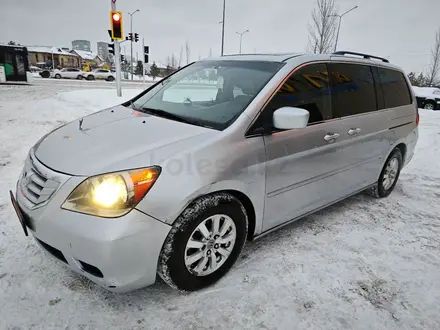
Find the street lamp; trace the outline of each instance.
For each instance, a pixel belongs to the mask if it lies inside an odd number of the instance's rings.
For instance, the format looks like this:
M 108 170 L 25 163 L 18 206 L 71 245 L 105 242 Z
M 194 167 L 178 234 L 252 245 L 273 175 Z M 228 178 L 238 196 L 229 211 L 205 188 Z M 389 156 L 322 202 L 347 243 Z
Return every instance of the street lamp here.
M 339 14 L 329 15 L 329 17 L 338 17 L 339 19 L 338 29 L 336 39 L 334 50 L 336 52 L 338 41 L 340 29 L 342 17 L 344 16 L 355 9 L 359 7 L 357 6 L 354 7 L 340 15 Z
M 130 30 L 132 38 L 131 39 L 131 45 L 130 62 L 130 66 L 131 80 L 133 80 L 133 65 L 132 61 L 133 57 L 133 24 L 132 26 L 133 20 L 133 15 L 141 10 L 137 9 L 134 12 L 130 13 L 129 12 L 130 18 Z
M 242 38 L 245 33 L 249 32 L 249 30 L 246 30 L 244 31 L 240 33 L 241 32 L 236 32 L 239 36 L 240 34 L 240 45 L 239 51 L 240 55 L 242 52 Z

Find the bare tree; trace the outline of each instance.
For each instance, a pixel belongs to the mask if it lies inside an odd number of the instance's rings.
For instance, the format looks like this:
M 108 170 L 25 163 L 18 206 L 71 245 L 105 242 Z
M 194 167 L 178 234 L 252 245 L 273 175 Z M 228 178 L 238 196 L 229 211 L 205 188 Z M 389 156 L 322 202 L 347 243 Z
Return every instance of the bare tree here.
M 179 63 L 178 67 L 180 68 L 182 63 L 183 51 L 183 47 L 181 47 L 180 52 L 179 59 Z
M 327 53 L 332 50 L 336 38 L 337 30 L 337 21 L 336 16 L 335 0 L 316 0 L 316 8 L 313 9 L 312 14 L 312 20 L 309 24 L 309 40 L 308 51 L 315 53 Z
M 190 42 L 186 41 L 185 45 L 186 59 L 188 65 L 190 62 L 191 54 L 191 50 L 189 44 L 189 43 Z
M 440 72 L 440 27 L 436 33 L 436 37 L 434 46 L 431 51 L 431 63 L 428 68 L 428 74 L 427 72 L 428 82 L 429 86 L 434 85 L 438 83 L 440 83 L 440 76 L 439 78 Z
M 177 59 L 174 53 L 171 56 L 170 60 L 170 64 L 173 69 L 177 69 L 177 65 L 178 65 Z

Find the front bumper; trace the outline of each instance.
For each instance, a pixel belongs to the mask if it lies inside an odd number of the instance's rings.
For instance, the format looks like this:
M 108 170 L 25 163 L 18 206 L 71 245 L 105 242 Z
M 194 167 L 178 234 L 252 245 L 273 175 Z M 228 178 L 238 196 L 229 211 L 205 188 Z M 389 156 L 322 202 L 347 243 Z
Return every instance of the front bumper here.
M 155 282 L 158 259 L 161 249 L 171 227 L 135 209 L 123 217 L 112 219 L 90 216 L 61 209 L 60 207 L 69 194 L 84 178 L 70 177 L 64 181 L 50 199 L 41 205 L 30 206 L 29 201 L 22 192 L 21 177 L 17 185 L 16 198 L 20 208 L 25 215 L 31 233 L 42 248 L 71 269 L 112 292 L 125 292 L 151 285 Z M 40 174 L 52 178 L 60 174 L 45 168 L 39 162 L 38 167 Z

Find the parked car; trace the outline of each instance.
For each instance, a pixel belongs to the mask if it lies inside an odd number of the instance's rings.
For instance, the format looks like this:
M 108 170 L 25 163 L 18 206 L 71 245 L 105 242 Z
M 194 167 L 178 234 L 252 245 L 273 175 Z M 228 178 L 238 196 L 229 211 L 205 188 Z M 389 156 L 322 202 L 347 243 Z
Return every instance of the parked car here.
M 25 233 L 31 233 L 41 247 L 68 267 L 113 292 L 123 292 L 154 284 L 157 272 L 171 287 L 191 291 L 209 286 L 225 275 L 237 260 L 246 240 L 253 240 L 302 217 L 363 191 L 379 198 L 385 198 L 393 191 L 402 168 L 412 159 L 418 138 L 418 113 L 416 101 L 408 79 L 400 68 L 379 57 L 345 52 L 327 55 L 236 55 L 198 61 L 158 82 L 127 102 L 71 122 L 42 137 L 28 154 L 15 194 L 9 193 Z M 193 75 L 204 76 L 207 71 L 216 73 L 218 85 L 207 80 L 193 85 L 183 84 Z
M 98 79 L 102 80 L 113 81 L 115 80 L 115 75 L 112 71 L 104 69 L 96 69 L 91 72 L 84 72 L 82 76 L 88 80 L 94 80 Z
M 39 73 L 43 71 L 40 67 L 34 66 L 30 66 L 30 71 L 33 73 Z
M 417 99 L 418 105 L 421 109 L 422 108 L 429 110 L 440 110 L 440 88 L 434 87 L 419 87 L 413 86 L 413 89 Z
M 53 71 L 52 76 L 57 79 L 65 78 L 70 79 L 82 79 L 83 77 L 83 72 L 78 68 L 64 68 L 60 70 L 57 69 Z

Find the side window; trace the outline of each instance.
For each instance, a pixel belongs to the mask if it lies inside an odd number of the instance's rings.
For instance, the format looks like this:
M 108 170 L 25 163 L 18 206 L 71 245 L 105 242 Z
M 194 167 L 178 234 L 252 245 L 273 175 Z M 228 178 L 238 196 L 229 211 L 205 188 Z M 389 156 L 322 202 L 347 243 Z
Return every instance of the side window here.
M 377 102 L 373 75 L 370 67 L 365 65 L 338 63 L 332 63 L 328 65 L 329 69 L 331 85 L 331 91 L 333 103 L 334 117 L 342 117 L 371 112 L 377 110 Z
M 407 83 L 404 76 L 401 72 L 389 69 L 382 68 L 378 68 L 379 75 L 384 95 L 385 104 L 385 108 L 390 108 L 402 106 L 406 105 L 411 104 L 411 97 Z
M 327 66 L 324 64 L 310 64 L 294 72 L 278 91 L 264 110 L 265 119 L 272 121 L 272 116 L 274 111 L 284 106 L 297 107 L 307 110 L 310 114 L 309 121 L 309 125 L 318 123 L 332 118 L 331 100 L 328 77 Z

